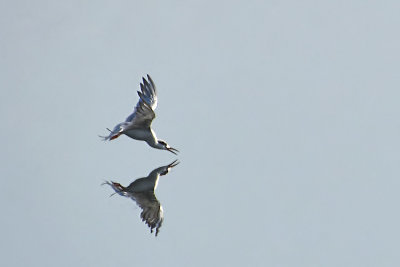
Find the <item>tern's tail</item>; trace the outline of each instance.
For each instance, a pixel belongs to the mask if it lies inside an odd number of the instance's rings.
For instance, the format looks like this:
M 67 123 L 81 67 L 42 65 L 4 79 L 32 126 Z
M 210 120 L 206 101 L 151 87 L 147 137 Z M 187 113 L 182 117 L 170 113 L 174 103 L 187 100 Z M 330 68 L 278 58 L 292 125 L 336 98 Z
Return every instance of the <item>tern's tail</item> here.
M 107 136 L 105 136 L 97 135 L 104 141 L 110 141 L 117 138 L 121 135 L 121 132 L 119 132 L 111 131 L 108 127 L 107 130 L 111 133 Z
M 109 182 L 110 181 L 105 181 L 102 185 L 106 184 L 110 186 L 114 189 L 115 193 L 114 192 L 111 196 L 115 194 L 118 194 L 122 196 L 127 196 L 126 188 L 124 187 L 119 183 L 111 181 Z
M 109 140 L 109 136 L 104 136 L 98 135 L 98 137 L 100 137 L 102 141 L 106 141 Z

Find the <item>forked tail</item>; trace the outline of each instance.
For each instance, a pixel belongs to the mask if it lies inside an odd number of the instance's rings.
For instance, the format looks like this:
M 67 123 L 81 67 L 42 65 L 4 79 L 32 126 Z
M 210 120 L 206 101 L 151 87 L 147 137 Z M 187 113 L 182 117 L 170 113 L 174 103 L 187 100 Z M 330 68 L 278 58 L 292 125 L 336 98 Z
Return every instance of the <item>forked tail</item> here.
M 120 132 L 116 132 L 112 131 L 108 128 L 105 128 L 111 133 L 107 136 L 105 136 L 97 135 L 104 141 L 110 140 L 108 141 L 110 141 L 115 139 L 119 137 L 121 134 Z

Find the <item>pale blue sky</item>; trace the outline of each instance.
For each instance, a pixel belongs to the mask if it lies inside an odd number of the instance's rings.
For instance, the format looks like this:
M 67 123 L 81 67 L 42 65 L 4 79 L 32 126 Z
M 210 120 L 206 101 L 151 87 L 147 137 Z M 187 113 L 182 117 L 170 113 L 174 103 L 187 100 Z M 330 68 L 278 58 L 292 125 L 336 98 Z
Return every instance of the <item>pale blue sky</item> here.
M 399 266 L 400 217 L 398 213 L 399 194 L 400 106 L 399 2 L 395 1 L 60 1 L 17 1 L 0 2 L 0 118 L 3 129 L 0 134 L 2 169 L 0 266 L 257 266 Z M 154 128 L 158 136 L 182 151 L 178 157 L 164 151 L 157 151 L 140 142 L 124 137 L 104 144 L 97 136 L 128 116 L 138 99 L 136 93 L 142 76 L 149 73 L 158 87 L 159 101 Z M 131 200 L 117 196 L 110 198 L 111 188 L 99 185 L 105 180 L 114 180 L 126 185 L 157 167 L 172 162 L 177 157 L 182 163 L 162 178 L 156 193 L 164 208 L 165 220 L 158 237 L 154 237 L 139 218 L 140 211 Z

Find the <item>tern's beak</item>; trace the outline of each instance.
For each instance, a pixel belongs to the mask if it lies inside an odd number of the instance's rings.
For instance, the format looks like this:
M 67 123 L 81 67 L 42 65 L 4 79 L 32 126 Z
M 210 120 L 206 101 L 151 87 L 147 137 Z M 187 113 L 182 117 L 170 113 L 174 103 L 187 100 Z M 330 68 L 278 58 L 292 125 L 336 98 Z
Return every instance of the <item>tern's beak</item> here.
M 167 168 L 159 175 L 164 175 L 169 174 L 167 173 L 171 170 L 170 169 L 176 166 L 180 163 L 178 160 L 174 160 L 173 162 L 166 166 L 160 168 Z
M 180 162 L 177 160 L 174 161 L 168 165 L 168 168 L 171 168 L 177 166 Z
M 178 154 L 176 153 L 180 151 L 176 149 L 171 147 L 166 148 L 168 151 L 176 155 Z

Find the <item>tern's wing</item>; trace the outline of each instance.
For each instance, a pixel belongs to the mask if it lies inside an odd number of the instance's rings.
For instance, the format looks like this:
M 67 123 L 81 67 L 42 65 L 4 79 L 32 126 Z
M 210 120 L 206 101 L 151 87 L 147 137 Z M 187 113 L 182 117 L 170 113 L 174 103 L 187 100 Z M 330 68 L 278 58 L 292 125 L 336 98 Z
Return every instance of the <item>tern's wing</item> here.
M 136 202 L 138 206 L 143 210 L 140 215 L 142 220 L 150 227 L 152 234 L 154 227 L 156 230 L 155 235 L 158 236 L 159 229 L 162 225 L 163 219 L 164 219 L 163 214 L 163 209 L 160 203 L 156 197 L 153 190 L 148 191 L 132 193 L 132 197 Z
M 155 85 L 153 81 L 149 75 L 147 75 L 148 81 L 143 77 L 143 83 L 140 84 L 142 90 L 137 92 L 140 98 L 132 114 L 129 115 L 124 122 L 117 124 L 108 136 L 100 136 L 105 140 L 111 140 L 117 137 L 121 134 L 126 130 L 137 128 L 149 128 L 155 116 L 154 110 L 156 109 L 158 100 L 157 99 L 157 94 Z
M 149 75 L 147 75 L 148 82 L 143 76 L 143 83 L 140 84 L 141 88 L 141 92 L 137 91 L 140 97 L 153 111 L 156 109 L 158 101 L 156 87 L 153 81 Z
M 147 75 L 148 81 L 143 77 L 143 83 L 140 84 L 142 90 L 137 92 L 140 98 L 135 108 L 133 113 L 127 117 L 126 122 L 129 123 L 128 129 L 129 128 L 141 127 L 146 128 L 150 126 L 152 121 L 155 117 L 154 109 L 156 109 L 158 100 L 157 99 L 157 94 L 155 85 L 153 81 L 149 75 Z

